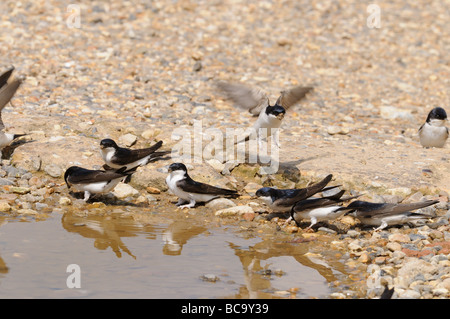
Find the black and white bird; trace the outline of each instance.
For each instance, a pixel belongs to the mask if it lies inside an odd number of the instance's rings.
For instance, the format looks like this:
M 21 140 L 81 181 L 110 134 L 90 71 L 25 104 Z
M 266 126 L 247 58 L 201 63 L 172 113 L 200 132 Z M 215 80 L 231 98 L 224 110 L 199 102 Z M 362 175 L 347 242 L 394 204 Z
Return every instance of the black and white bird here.
M 338 187 L 338 186 L 325 187 L 331 180 L 333 175 L 329 174 L 321 181 L 305 188 L 295 189 L 278 189 L 270 187 L 265 187 L 261 188 L 256 191 L 255 195 L 265 202 L 273 212 L 289 212 L 295 203 L 308 198 L 316 194 L 316 193 Z
M 265 92 L 257 88 L 250 88 L 243 85 L 235 83 L 220 82 L 217 85 L 226 95 L 230 99 L 239 107 L 246 109 L 254 116 L 258 116 L 258 118 L 250 130 L 245 134 L 245 138 L 237 141 L 236 143 L 247 141 L 256 134 L 260 146 L 263 138 L 267 138 L 271 136 L 275 145 L 279 146 L 278 142 L 279 136 L 279 129 L 287 110 L 305 97 L 307 93 L 311 91 L 312 87 L 297 86 L 288 90 L 282 91 L 274 105 L 270 105 L 270 100 Z
M 428 115 L 425 123 L 420 127 L 418 132 L 421 145 L 427 148 L 431 147 L 442 148 L 445 144 L 449 136 L 449 129 L 445 126 L 447 119 L 447 115 L 445 110 L 441 107 L 435 107 L 430 111 Z
M 12 67 L 0 75 L 0 150 L 9 145 L 13 141 L 18 138 L 27 135 L 25 134 L 18 134 L 8 133 L 4 132 L 5 126 L 2 119 L 1 114 L 3 109 L 10 101 L 22 83 L 23 79 L 19 78 L 16 78 L 10 81 L 9 80 L 15 67 Z
M 343 207 L 341 203 L 358 197 L 360 195 L 342 198 L 342 197 L 346 190 L 342 190 L 338 193 L 333 195 L 320 198 L 311 198 L 297 202 L 291 209 L 291 217 L 285 222 L 287 223 L 293 220 L 298 224 L 305 220 L 309 220 L 311 223 L 306 229 L 310 229 L 317 223 L 321 221 L 327 221 L 336 219 L 353 209 L 354 208 Z
M 119 147 L 113 139 L 104 139 L 100 141 L 101 155 L 106 164 L 105 169 L 123 169 L 127 171 L 140 166 L 143 166 L 151 162 L 155 161 L 168 154 L 172 151 L 156 151 L 162 146 L 163 142 L 159 140 L 157 143 L 150 147 L 142 149 L 131 149 Z
M 440 202 L 437 200 L 427 200 L 422 202 L 410 203 L 375 203 L 364 201 L 355 201 L 349 204 L 347 207 L 353 209 L 349 214 L 357 218 L 362 224 L 374 226 L 379 226 L 374 230 L 378 231 L 392 225 L 399 225 L 418 220 L 424 220 L 433 217 L 427 214 L 411 212 L 411 211 L 430 206 Z
M 197 202 L 207 202 L 218 197 L 239 197 L 238 191 L 221 188 L 195 181 L 188 174 L 186 166 L 182 163 L 174 163 L 169 166 L 169 174 L 166 179 L 166 183 L 172 193 L 179 197 L 179 199 L 176 205 L 182 208 L 193 208 Z
M 87 201 L 92 195 L 105 194 L 113 190 L 119 183 L 123 181 L 129 176 L 135 172 L 136 168 L 126 171 L 122 169 L 116 171 L 112 170 L 91 170 L 76 166 L 71 166 L 65 171 L 64 178 L 66 184 L 69 189 L 73 188 L 76 192 L 84 192 L 84 201 Z

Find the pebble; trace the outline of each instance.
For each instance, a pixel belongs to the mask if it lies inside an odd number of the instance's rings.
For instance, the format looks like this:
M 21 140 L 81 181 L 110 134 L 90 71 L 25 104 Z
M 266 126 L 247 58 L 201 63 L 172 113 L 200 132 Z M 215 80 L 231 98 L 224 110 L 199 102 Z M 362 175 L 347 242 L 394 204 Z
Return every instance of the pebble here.
M 215 199 L 214 199 L 205 204 L 206 207 L 212 210 L 217 211 L 224 209 L 230 208 L 231 207 L 235 207 L 236 205 L 233 201 L 227 198 L 217 198 Z
M 114 189 L 112 193 L 117 197 L 117 198 L 122 199 L 132 196 L 135 196 L 139 194 L 139 191 L 134 188 L 128 184 L 123 183 L 119 183 Z
M 247 205 L 243 205 L 241 206 L 236 206 L 219 210 L 215 212 L 215 216 L 226 217 L 240 215 L 242 215 L 248 213 L 254 213 L 253 208 Z

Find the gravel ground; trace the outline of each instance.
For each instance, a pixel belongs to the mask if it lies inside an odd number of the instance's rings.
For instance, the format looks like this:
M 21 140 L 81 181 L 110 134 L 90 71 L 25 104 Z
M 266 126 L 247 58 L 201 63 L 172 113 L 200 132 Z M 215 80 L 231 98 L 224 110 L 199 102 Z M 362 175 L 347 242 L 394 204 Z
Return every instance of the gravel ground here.
M 99 167 L 98 144 L 103 137 L 111 137 L 126 145 L 140 148 L 162 139 L 167 149 L 178 143 L 171 134 L 178 128 L 192 130 L 197 120 L 204 128 L 237 128 L 250 126 L 255 119 L 235 107 L 214 88 L 217 80 L 240 81 L 248 85 L 263 88 L 275 99 L 280 90 L 297 85 L 313 85 L 315 90 L 300 105 L 289 110 L 282 126 L 280 160 L 283 165 L 273 180 L 258 175 L 253 167 L 241 165 L 229 175 L 219 174 L 223 167 L 214 161 L 191 165 L 193 177 L 221 185 L 242 188 L 248 195 L 242 196 L 238 203 L 246 207 L 250 198 L 253 204 L 241 211 L 253 223 L 266 224 L 299 237 L 326 236 L 324 247 L 341 251 L 348 267 L 365 271 L 363 298 L 379 297 L 385 285 L 395 288 L 394 298 L 450 298 L 450 237 L 449 214 L 450 171 L 449 142 L 443 149 L 423 149 L 418 142 L 417 130 L 434 106 L 449 107 L 450 52 L 450 4 L 445 1 L 417 1 L 410 5 L 402 1 L 379 2 L 381 28 L 370 28 L 367 21 L 369 1 L 151 1 L 98 1 L 79 3 L 80 28 L 71 27 L 76 11 L 69 11 L 66 2 L 49 0 L 28 2 L 3 1 L 0 6 L 2 69 L 14 64 L 17 75 L 26 75 L 26 80 L 9 106 L 2 111 L 8 132 L 29 133 L 28 142 L 17 147 L 11 157 L 3 160 L 0 172 L 0 211 L 8 214 L 45 218 L 54 205 L 79 205 L 68 194 L 62 179 L 63 170 L 75 163 L 87 167 Z M 334 182 L 353 193 L 362 193 L 367 200 L 394 202 L 438 198 L 440 203 L 427 211 L 439 215 L 424 225 L 389 229 L 378 232 L 362 229 L 350 217 L 335 223 L 346 231 L 335 233 L 327 226 L 312 235 L 293 225 L 285 226 L 283 218 L 267 218 L 267 208 L 250 197 L 256 188 L 271 182 L 280 187 L 300 186 L 333 172 Z M 134 176 L 132 183 L 117 190 L 116 197 L 151 204 L 155 194 L 171 204 L 164 182 L 166 161 L 140 169 Z M 331 298 L 349 298 L 362 295 L 341 288 Z

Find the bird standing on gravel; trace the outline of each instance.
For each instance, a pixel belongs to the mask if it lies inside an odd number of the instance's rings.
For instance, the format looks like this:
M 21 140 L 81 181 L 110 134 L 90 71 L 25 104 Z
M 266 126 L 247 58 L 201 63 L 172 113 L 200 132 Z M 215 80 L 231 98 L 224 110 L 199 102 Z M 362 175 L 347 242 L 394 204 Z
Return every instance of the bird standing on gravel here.
M 207 202 L 218 197 L 238 197 L 239 195 L 236 191 L 217 187 L 195 181 L 190 177 L 184 164 L 180 163 L 174 163 L 169 166 L 169 174 L 166 179 L 166 183 L 172 193 L 179 197 L 178 203 L 176 205 L 181 208 L 193 208 L 197 202 Z
M 65 171 L 64 178 L 66 184 L 69 189 L 73 187 L 73 189 L 79 192 L 84 192 L 84 201 L 88 201 L 91 195 L 105 194 L 113 190 L 119 182 L 124 181 L 129 176 L 135 172 L 136 168 L 126 171 L 123 168 L 117 171 L 109 170 L 106 171 L 102 170 L 91 170 L 75 166 L 71 166 Z
M 15 93 L 22 83 L 22 79 L 18 78 L 8 82 L 9 79 L 14 71 L 14 67 L 12 67 L 0 75 L 0 150 L 7 146 L 14 140 L 22 136 L 24 136 L 27 134 L 17 134 L 7 133 L 3 132 L 5 126 L 2 120 L 1 113 L 4 107 L 8 104 Z
M 399 225 L 416 220 L 428 219 L 434 216 L 420 213 L 415 213 L 411 211 L 430 206 L 439 202 L 438 200 L 429 200 L 421 202 L 400 204 L 389 203 L 374 203 L 363 201 L 354 201 L 346 207 L 354 209 L 349 214 L 359 219 L 361 223 L 373 226 L 380 226 L 374 230 L 376 231 L 381 230 L 391 225 Z
M 274 143 L 278 146 L 279 128 L 285 115 L 287 110 L 292 106 L 296 104 L 305 97 L 308 92 L 312 90 L 312 87 L 307 87 L 299 86 L 283 91 L 276 101 L 275 105 L 271 106 L 269 98 L 266 93 L 259 89 L 247 87 L 241 84 L 223 82 L 219 82 L 218 86 L 225 94 L 229 98 L 239 107 L 246 109 L 254 116 L 259 117 L 244 138 L 235 143 L 238 143 L 249 140 L 251 135 L 256 134 L 260 146 L 263 138 L 267 138 L 271 136 Z
M 436 107 L 431 110 L 428 115 L 426 121 L 419 129 L 419 134 L 420 142 L 422 146 L 428 148 L 430 147 L 443 148 L 449 136 L 449 129 L 444 125 L 447 120 L 447 115 L 445 110 L 441 107 Z
M 331 180 L 333 175 L 329 174 L 321 181 L 317 183 L 305 188 L 293 189 L 278 189 L 270 187 L 265 187 L 261 188 L 256 191 L 255 195 L 265 202 L 274 212 L 288 212 L 292 209 L 293 205 L 299 201 L 304 200 L 312 196 L 321 191 L 328 190 L 339 186 L 325 187 Z
M 346 192 L 343 190 L 338 193 L 333 195 L 320 198 L 313 198 L 300 201 L 293 206 L 291 210 L 291 217 L 285 222 L 288 223 L 293 219 L 298 224 L 304 220 L 309 220 L 312 222 L 306 229 L 311 229 L 313 225 L 320 221 L 326 221 L 336 219 L 354 209 L 352 208 L 342 206 L 343 202 L 359 197 L 360 195 L 342 198 L 342 195 Z
M 105 169 L 119 169 L 124 168 L 125 171 L 141 166 L 143 166 L 153 161 L 155 161 L 170 153 L 172 151 L 156 151 L 162 146 L 163 142 L 159 141 L 151 147 L 142 149 L 133 149 L 135 150 L 119 147 L 113 139 L 103 139 L 100 143 L 101 153 L 102 157 L 106 164 Z

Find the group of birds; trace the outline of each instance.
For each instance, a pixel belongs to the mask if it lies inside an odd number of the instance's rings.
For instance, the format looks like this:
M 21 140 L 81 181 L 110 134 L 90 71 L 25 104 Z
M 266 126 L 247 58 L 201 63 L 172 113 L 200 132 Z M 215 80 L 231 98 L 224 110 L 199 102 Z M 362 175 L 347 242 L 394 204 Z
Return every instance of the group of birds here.
M 343 203 L 355 199 L 360 195 L 343 197 L 345 190 L 340 190 L 339 185 L 327 186 L 332 179 L 331 173 L 319 182 L 305 188 L 293 189 L 281 189 L 266 187 L 258 189 L 255 195 L 269 206 L 274 213 L 290 213 L 287 222 L 294 220 L 298 225 L 305 221 L 310 221 L 309 229 L 319 222 L 333 220 L 345 214 L 352 214 L 364 224 L 378 227 L 378 231 L 388 226 L 402 224 L 420 219 L 427 219 L 433 216 L 412 211 L 438 203 L 438 200 L 429 200 L 412 203 L 373 203 L 356 199 L 344 207 Z M 93 170 L 71 165 L 65 172 L 64 179 L 68 188 L 83 193 L 85 202 L 95 195 L 109 193 L 121 182 L 128 182 L 138 168 L 163 158 L 172 152 L 159 150 L 164 142 L 160 141 L 150 147 L 142 149 L 131 149 L 119 147 L 116 142 L 108 138 L 100 141 L 101 155 L 105 163 L 102 170 Z M 299 86 L 281 92 L 274 105 L 270 105 L 268 95 L 260 89 L 249 88 L 241 84 L 220 82 L 217 87 L 239 107 L 246 109 L 254 116 L 258 117 L 252 128 L 256 132 L 266 128 L 265 138 L 271 137 L 275 139 L 287 110 L 305 97 L 314 88 Z M 176 206 L 183 208 L 193 208 L 198 203 L 207 202 L 218 197 L 228 197 L 235 198 L 241 195 L 235 190 L 221 188 L 193 180 L 189 175 L 186 165 L 177 161 L 169 166 L 166 183 L 170 191 L 179 198 Z M 419 130 L 420 143 L 425 147 L 443 147 L 449 135 L 448 129 L 445 125 L 448 116 L 443 108 L 437 107 L 432 110 Z M 13 68 L 0 75 L 0 109 L 7 105 L 22 82 L 22 78 L 9 81 Z M 7 145 L 16 138 L 22 136 L 1 132 L 0 139 L 0 149 Z M 258 134 L 256 137 L 261 145 L 263 137 Z M 4 128 L 0 115 L 0 129 Z M 317 193 L 322 193 L 322 197 L 314 197 Z M 251 137 L 247 136 L 240 141 L 246 141 Z

